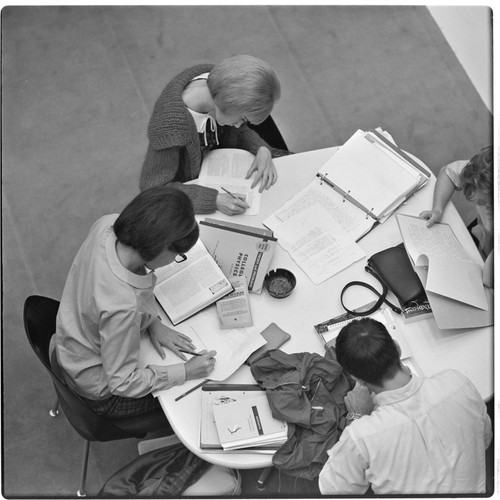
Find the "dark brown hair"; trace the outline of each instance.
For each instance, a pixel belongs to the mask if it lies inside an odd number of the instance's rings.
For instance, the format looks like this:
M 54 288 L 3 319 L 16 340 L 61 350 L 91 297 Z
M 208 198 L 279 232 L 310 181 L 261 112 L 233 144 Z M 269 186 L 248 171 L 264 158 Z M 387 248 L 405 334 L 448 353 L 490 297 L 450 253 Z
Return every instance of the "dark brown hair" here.
M 166 186 L 158 186 L 144 190 L 131 201 L 120 214 L 113 226 L 117 239 L 122 243 L 135 249 L 147 263 L 157 257 L 163 250 L 168 249 L 178 253 L 187 252 L 196 242 L 199 235 L 199 229 L 194 216 L 194 211 L 192 203 L 188 196 L 181 190 Z

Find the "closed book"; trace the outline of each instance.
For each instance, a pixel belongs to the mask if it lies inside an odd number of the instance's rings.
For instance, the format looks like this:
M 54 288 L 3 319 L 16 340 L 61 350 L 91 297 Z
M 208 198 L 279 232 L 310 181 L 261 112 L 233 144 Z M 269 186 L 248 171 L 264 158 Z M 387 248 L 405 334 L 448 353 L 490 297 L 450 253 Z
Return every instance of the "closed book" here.
M 418 300 L 412 301 L 411 305 L 406 306 L 401 309 L 402 313 L 401 314 L 407 324 L 408 323 L 422 319 L 426 319 L 432 316 L 433 314 L 432 308 L 426 296 L 423 300 Z
M 217 315 L 219 323 L 220 329 L 228 329 L 251 326 L 253 325 L 249 299 L 247 281 L 245 275 L 228 279 L 235 290 L 216 302 Z
M 257 385 L 253 384 L 221 384 L 207 384 L 202 387 L 201 394 L 200 437 L 200 449 L 212 452 L 223 452 L 224 450 L 221 444 L 218 433 L 214 417 L 213 407 L 248 399 L 253 399 L 256 394 L 264 393 L 264 390 Z M 242 452 L 273 454 L 279 446 L 275 445 L 264 446 L 248 448 L 243 448 L 236 450 L 231 450 L 231 453 Z
M 262 291 L 264 279 L 274 254 L 277 241 L 271 230 L 209 218 L 199 222 L 200 238 L 208 251 L 228 278 L 246 276 L 249 292 L 258 293 Z
M 219 437 L 222 447 L 226 450 L 266 445 L 278 445 L 286 442 L 288 426 L 286 422 L 273 418 L 265 391 L 252 398 L 239 401 L 229 402 L 223 405 L 214 405 L 213 412 Z

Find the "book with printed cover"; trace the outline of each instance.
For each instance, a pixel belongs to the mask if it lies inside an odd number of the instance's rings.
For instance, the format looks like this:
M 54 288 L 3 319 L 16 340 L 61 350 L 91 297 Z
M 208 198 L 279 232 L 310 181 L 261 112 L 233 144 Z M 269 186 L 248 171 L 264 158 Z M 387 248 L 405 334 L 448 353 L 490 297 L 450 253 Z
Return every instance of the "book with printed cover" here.
M 401 314 L 403 318 L 406 323 L 428 318 L 433 315 L 432 308 L 425 294 L 422 295 L 424 296 L 413 301 L 411 301 L 411 304 L 405 307 L 401 307 Z
M 220 406 L 248 399 L 254 399 L 256 394 L 263 394 L 264 390 L 260 386 L 252 384 L 207 384 L 202 387 L 201 395 L 200 436 L 200 449 L 211 452 L 228 452 L 235 453 L 242 452 L 268 454 L 273 454 L 279 447 L 279 445 L 272 445 L 256 446 L 249 448 L 241 448 L 237 450 L 224 450 L 221 444 L 218 433 L 213 410 L 214 406 Z
M 200 240 L 186 254 L 188 259 L 180 263 L 175 262 L 155 270 L 157 281 L 154 292 L 155 297 L 171 321 L 174 326 L 188 318 L 233 291 L 233 287 Z
M 286 422 L 274 418 L 264 391 L 260 393 L 256 393 L 255 397 L 230 402 L 226 404 L 213 406 L 213 413 L 220 442 L 224 450 L 232 450 L 250 447 L 280 445 L 287 440 L 288 427 Z
M 253 322 L 250 307 L 247 282 L 245 275 L 238 277 L 231 277 L 229 280 L 235 290 L 216 302 L 217 315 L 220 328 L 223 329 L 253 326 Z
M 247 278 L 248 291 L 254 293 L 261 293 L 264 280 L 276 247 L 277 239 L 273 236 L 273 232 L 267 228 L 244 225 L 211 218 L 207 218 L 199 222 L 200 238 L 210 254 L 228 278 L 243 276 Z

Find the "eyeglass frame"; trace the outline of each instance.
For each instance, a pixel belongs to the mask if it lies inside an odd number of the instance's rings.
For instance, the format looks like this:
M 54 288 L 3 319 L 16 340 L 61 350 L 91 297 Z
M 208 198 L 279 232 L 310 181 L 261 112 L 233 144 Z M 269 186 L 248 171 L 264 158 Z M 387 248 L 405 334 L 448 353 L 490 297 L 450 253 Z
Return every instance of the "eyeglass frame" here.
M 187 255 L 183 253 L 178 253 L 174 259 L 175 262 L 177 263 L 181 263 L 187 260 Z

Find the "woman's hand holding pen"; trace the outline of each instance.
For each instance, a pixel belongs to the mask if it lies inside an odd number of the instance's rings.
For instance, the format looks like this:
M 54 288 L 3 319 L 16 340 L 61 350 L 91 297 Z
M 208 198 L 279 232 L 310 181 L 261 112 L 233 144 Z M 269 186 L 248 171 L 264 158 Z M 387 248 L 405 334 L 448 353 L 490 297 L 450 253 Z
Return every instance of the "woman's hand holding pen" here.
M 244 213 L 249 206 L 244 199 L 244 195 L 228 193 L 224 192 L 219 192 L 216 199 L 216 206 L 218 210 L 227 215 L 235 215 Z
M 215 366 L 216 358 L 215 360 L 216 351 L 212 350 L 207 352 L 202 353 L 198 353 L 199 355 L 194 356 L 185 363 L 186 379 L 187 380 L 202 378 L 207 377 L 213 370 Z

